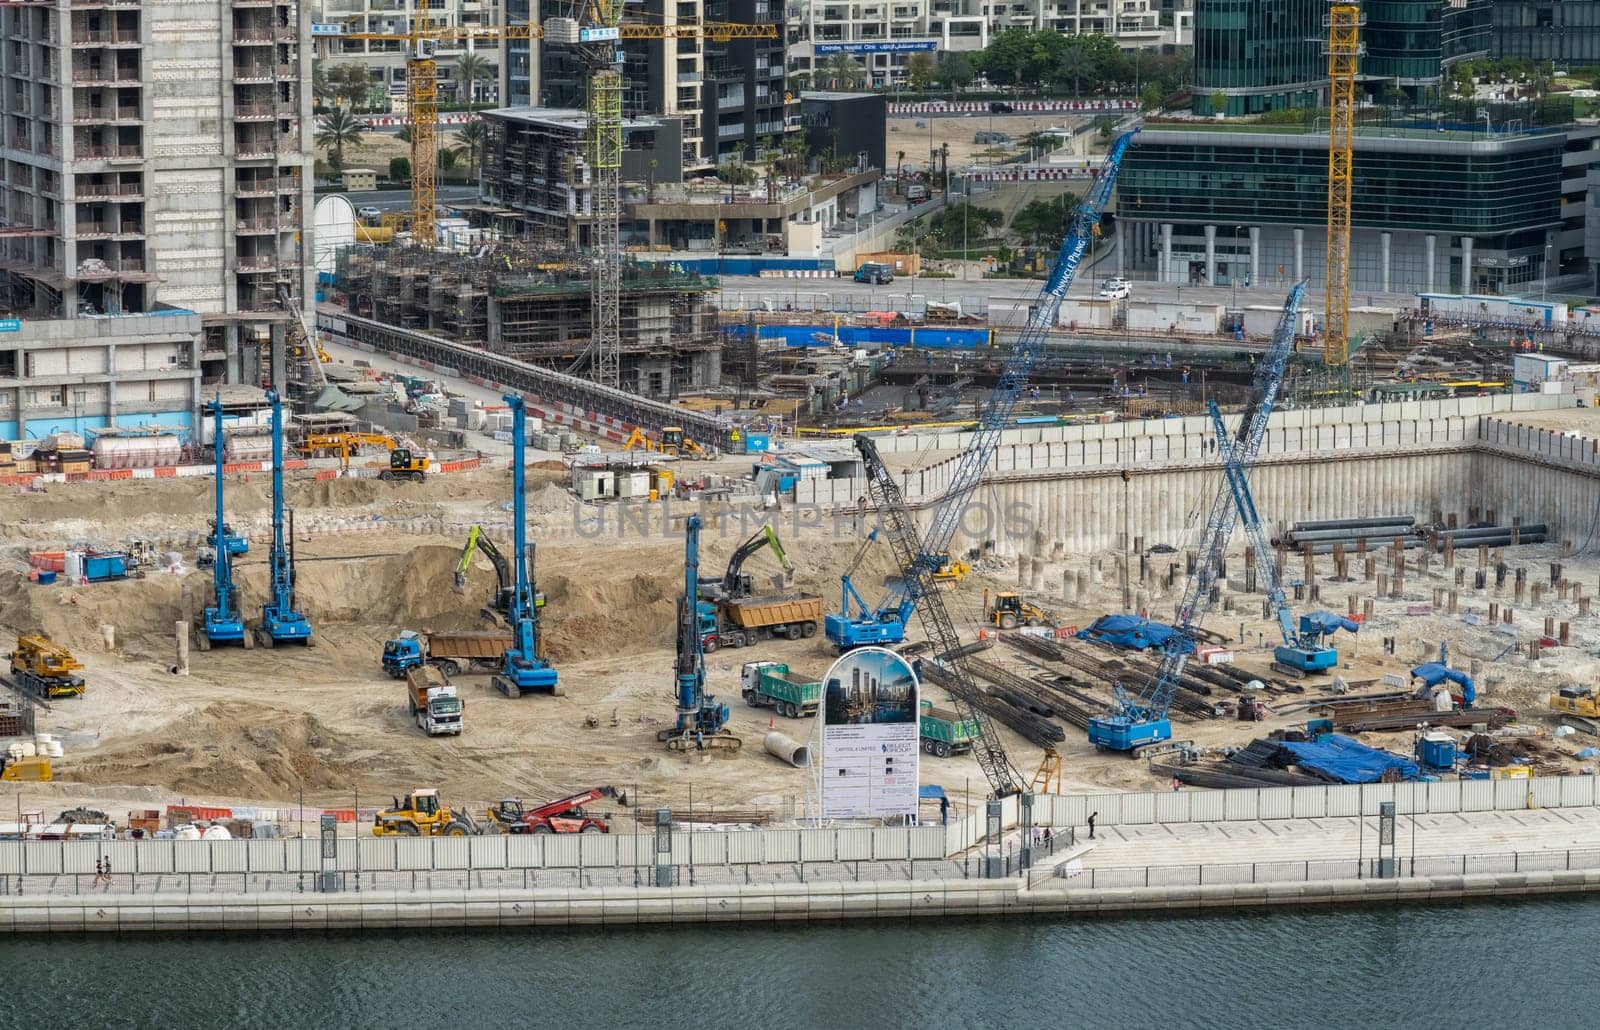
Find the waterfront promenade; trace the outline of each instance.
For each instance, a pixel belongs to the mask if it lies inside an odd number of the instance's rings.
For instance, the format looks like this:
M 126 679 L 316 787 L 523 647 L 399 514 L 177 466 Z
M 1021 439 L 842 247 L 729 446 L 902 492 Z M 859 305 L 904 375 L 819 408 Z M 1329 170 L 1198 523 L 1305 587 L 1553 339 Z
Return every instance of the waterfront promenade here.
M 96 884 L 94 876 L 68 873 L 5 877 L 0 883 L 0 933 L 374 929 L 401 926 L 442 927 L 806 921 L 1089 914 L 1227 907 L 1420 901 L 1600 891 L 1600 807 L 1432 814 L 1398 818 L 1390 867 L 1378 862 L 1378 818 L 1311 818 L 1098 827 L 1095 839 L 1059 827 L 1053 854 L 1039 853 L 1027 872 L 984 878 L 985 858 L 1007 851 L 979 846 L 942 860 L 703 865 L 673 869 L 671 887 L 654 887 L 655 868 L 376 871 L 325 879 L 312 872 L 114 874 L 110 883 Z

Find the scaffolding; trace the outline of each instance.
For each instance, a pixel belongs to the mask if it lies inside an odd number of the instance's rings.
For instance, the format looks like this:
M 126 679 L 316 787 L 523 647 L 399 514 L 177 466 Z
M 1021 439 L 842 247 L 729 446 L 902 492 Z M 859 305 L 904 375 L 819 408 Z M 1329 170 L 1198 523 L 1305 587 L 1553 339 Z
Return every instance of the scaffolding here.
M 394 327 L 427 332 L 562 372 L 587 369 L 592 340 L 593 266 L 587 256 L 521 241 L 500 241 L 470 255 L 412 246 L 345 247 L 336 261 L 335 286 L 345 296 L 352 312 Z M 713 302 L 715 281 L 667 264 L 626 262 L 619 268 L 621 385 L 645 396 L 674 396 L 680 391 L 717 385 L 720 377 L 720 339 Z

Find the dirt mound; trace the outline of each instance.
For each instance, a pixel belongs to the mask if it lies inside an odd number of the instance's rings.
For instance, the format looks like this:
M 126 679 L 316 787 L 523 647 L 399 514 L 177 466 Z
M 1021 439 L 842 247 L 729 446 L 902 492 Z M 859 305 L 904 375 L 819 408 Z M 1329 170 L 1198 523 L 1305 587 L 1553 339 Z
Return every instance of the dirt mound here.
M 174 622 L 182 616 L 185 592 L 195 579 L 159 574 L 144 578 L 94 584 L 86 587 L 38 586 L 19 576 L 0 576 L 0 629 L 12 636 L 41 631 L 61 645 L 82 652 L 102 649 L 101 624 L 114 626 L 119 649 L 131 654 L 161 648 L 164 655 L 170 653 Z
M 457 547 L 424 545 L 394 556 L 313 560 L 301 559 L 297 564 L 297 603 L 317 621 L 358 623 L 385 628 L 396 626 L 411 628 L 480 628 L 479 609 L 491 598 L 495 587 L 495 575 L 481 562 L 471 569 L 463 592 L 455 592 L 452 579 L 461 553 Z M 251 603 L 259 604 L 268 586 L 266 568 L 252 568 L 244 581 L 247 611 Z
M 240 701 L 214 702 L 161 729 L 156 741 L 137 740 L 89 753 L 71 763 L 67 779 L 92 784 L 140 785 L 158 783 L 176 790 L 211 796 L 276 797 L 291 785 L 302 785 L 307 790 L 346 788 L 360 769 L 361 761 L 351 753 L 358 739 L 329 729 L 310 713 L 286 713 L 281 709 Z
M 392 484 L 372 479 L 335 479 L 331 480 L 293 481 L 286 484 L 286 498 L 290 506 L 299 509 L 363 506 L 392 499 L 395 489 Z
M 607 579 L 561 572 L 541 573 L 538 585 L 547 597 L 544 622 L 545 642 L 550 657 L 557 662 L 608 656 L 647 646 L 670 645 L 674 636 L 677 599 L 682 589 L 682 571 L 657 564 L 651 570 Z

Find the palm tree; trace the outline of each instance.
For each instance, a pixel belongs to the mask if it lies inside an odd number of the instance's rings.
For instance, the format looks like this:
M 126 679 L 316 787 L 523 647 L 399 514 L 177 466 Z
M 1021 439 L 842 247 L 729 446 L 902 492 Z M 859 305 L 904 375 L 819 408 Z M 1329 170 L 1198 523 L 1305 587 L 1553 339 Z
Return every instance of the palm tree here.
M 481 163 L 481 152 L 486 140 L 486 129 L 483 121 L 475 119 L 464 124 L 456 132 L 457 137 L 466 148 L 469 167 L 475 170 Z
M 823 68 L 824 77 L 833 80 L 833 88 L 841 90 L 857 90 L 863 88 L 865 81 L 865 75 L 860 64 L 848 54 L 838 53 L 829 57 Z
M 1070 80 L 1073 85 L 1073 96 L 1081 96 L 1080 80 L 1084 76 L 1093 74 L 1093 62 L 1083 50 L 1077 47 L 1070 47 L 1063 52 L 1056 68 L 1056 77 L 1063 81 Z
M 455 170 L 462 156 L 463 148 L 444 147 L 439 149 L 437 157 L 437 166 L 440 172 L 445 173 Z
M 458 93 L 464 86 L 469 112 L 473 110 L 477 100 L 475 87 L 476 83 L 491 81 L 493 77 L 488 61 L 474 52 L 468 51 L 457 57 L 454 62 L 454 76 L 456 80 Z
M 336 171 L 342 173 L 344 169 L 344 147 L 358 145 L 362 142 L 363 123 L 345 108 L 336 106 L 333 110 L 319 119 L 315 136 L 316 145 L 330 149 L 331 164 Z
M 896 177 L 895 177 L 897 182 L 899 181 L 901 174 L 901 167 L 906 155 L 906 151 L 900 149 L 897 153 Z

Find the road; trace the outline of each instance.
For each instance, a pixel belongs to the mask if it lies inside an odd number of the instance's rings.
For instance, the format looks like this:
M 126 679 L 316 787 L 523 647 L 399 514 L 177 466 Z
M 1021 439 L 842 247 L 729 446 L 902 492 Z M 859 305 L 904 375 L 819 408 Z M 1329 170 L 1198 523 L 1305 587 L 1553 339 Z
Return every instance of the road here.
M 357 208 L 374 207 L 382 211 L 409 211 L 411 204 L 411 192 L 407 190 L 380 190 L 376 191 L 354 191 L 341 194 Z M 450 186 L 436 189 L 436 196 L 439 203 L 446 205 L 476 202 L 478 198 L 478 189 L 472 186 Z
M 757 277 L 723 276 L 720 280 L 726 308 L 752 307 L 764 298 L 808 309 L 832 306 L 841 310 L 897 310 L 914 306 L 904 303 L 908 296 L 944 302 L 960 300 L 966 310 L 981 310 L 981 302 L 996 299 L 1018 302 L 1036 297 L 1042 284 L 1039 280 L 1005 279 L 985 280 L 974 263 L 966 279 L 897 279 L 889 285 L 872 285 L 844 279 L 765 279 Z M 1281 307 L 1292 282 L 1249 288 L 1181 286 L 1134 279 L 1131 300 L 1220 304 L 1230 308 L 1253 306 Z M 1417 303 L 1414 294 L 1361 293 L 1352 293 L 1351 304 L 1409 308 Z M 1097 269 L 1077 281 L 1068 296 L 1077 300 L 1092 297 L 1103 274 Z M 1308 290 L 1302 309 L 1320 312 L 1324 301 L 1321 291 Z M 996 305 L 996 314 L 1004 319 L 1013 305 Z M 1113 272 L 1109 264 L 1104 274 Z

